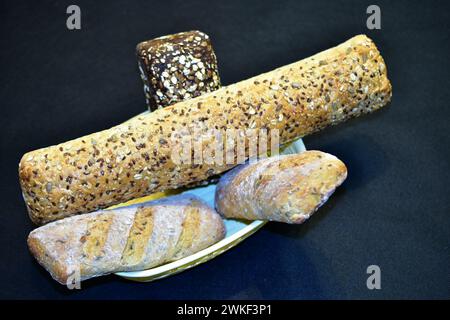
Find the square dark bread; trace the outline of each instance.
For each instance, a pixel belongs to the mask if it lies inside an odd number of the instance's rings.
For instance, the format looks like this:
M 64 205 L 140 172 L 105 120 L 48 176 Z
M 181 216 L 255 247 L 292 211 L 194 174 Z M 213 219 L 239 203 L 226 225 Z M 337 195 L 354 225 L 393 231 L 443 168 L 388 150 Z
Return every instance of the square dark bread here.
M 197 97 L 205 93 L 214 91 L 220 88 L 220 81 L 216 57 L 209 36 L 199 31 L 189 31 L 161 37 L 139 43 L 136 48 L 139 68 L 144 86 L 144 91 L 147 105 L 151 111 L 185 100 Z

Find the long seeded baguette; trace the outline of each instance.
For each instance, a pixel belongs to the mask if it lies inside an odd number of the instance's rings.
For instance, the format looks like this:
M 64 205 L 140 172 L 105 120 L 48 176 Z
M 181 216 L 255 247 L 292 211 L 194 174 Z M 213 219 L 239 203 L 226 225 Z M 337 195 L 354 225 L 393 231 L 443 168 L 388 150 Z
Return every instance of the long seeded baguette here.
M 171 197 L 141 205 L 120 208 L 109 211 L 101 211 L 68 218 L 45 225 L 32 231 L 28 238 L 28 244 L 31 252 L 43 267 L 51 274 L 54 279 L 63 284 L 71 283 L 114 272 L 146 269 L 188 256 L 209 246 L 222 239 L 225 234 L 223 221 L 217 213 L 194 196 L 181 195 Z
M 331 155 L 320 151 L 307 151 L 300 154 L 285 155 L 263 159 L 256 163 L 239 166 L 226 173 L 220 180 L 216 188 L 215 203 L 217 211 L 226 218 L 235 218 L 251 220 L 267 220 L 300 224 L 307 220 L 320 206 L 324 204 L 335 190 L 347 178 L 347 169 L 343 162 Z
M 172 159 L 172 138 L 187 131 L 193 135 L 198 130 L 209 128 L 218 130 L 251 128 L 256 129 L 279 130 L 280 140 L 282 144 L 359 115 L 377 110 L 387 104 L 391 96 L 391 87 L 384 62 L 374 43 L 364 35 L 359 35 L 335 47 L 311 57 L 201 96 L 134 119 L 118 126 L 64 143 L 30 152 L 24 155 L 19 166 L 20 182 L 30 217 L 35 223 L 40 224 L 73 215 L 92 211 L 158 191 L 175 188 L 206 179 L 211 176 L 229 169 L 232 165 L 212 163 L 194 164 L 185 163 L 179 164 Z M 206 146 L 214 142 L 214 137 L 201 141 Z

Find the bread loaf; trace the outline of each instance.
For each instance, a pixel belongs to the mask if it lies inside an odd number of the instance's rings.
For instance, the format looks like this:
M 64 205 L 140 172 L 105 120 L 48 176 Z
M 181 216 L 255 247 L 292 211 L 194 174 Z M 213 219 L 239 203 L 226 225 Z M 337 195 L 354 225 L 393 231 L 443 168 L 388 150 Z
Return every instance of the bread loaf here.
M 32 231 L 28 238 L 29 249 L 41 265 L 61 284 L 65 284 L 69 281 L 79 281 L 106 274 L 121 271 L 142 270 L 150 268 L 188 256 L 209 246 L 222 239 L 225 234 L 223 221 L 216 212 L 194 196 L 181 195 L 166 198 L 141 205 L 137 205 L 71 217 L 45 225 Z
M 165 36 L 139 43 L 136 48 L 139 69 L 144 86 L 145 98 L 150 111 L 199 96 L 205 93 L 214 91 L 221 87 L 216 57 L 209 36 L 199 31 L 190 31 Z
M 252 220 L 268 220 L 300 224 L 309 218 L 329 197 L 340 184 L 345 180 L 347 173 L 345 165 L 337 158 L 329 154 L 318 151 L 306 151 L 300 154 L 286 155 L 264 159 L 252 164 L 239 166 L 226 173 L 219 182 L 216 189 L 215 204 L 218 212 L 227 218 L 236 218 Z
M 338 46 L 311 57 L 187 101 L 182 102 L 133 119 L 123 124 L 64 143 L 30 152 L 24 155 L 20 162 L 19 171 L 20 182 L 30 217 L 35 223 L 40 224 L 72 215 L 96 210 L 158 191 L 176 188 L 199 181 L 226 170 L 237 164 L 197 163 L 178 163 L 172 160 L 173 138 L 188 132 L 193 136 L 196 131 L 211 127 L 219 130 L 252 128 L 257 129 L 278 130 L 281 144 L 285 143 L 356 116 L 382 108 L 391 98 L 391 87 L 384 62 L 374 43 L 364 35 L 359 35 Z M 215 137 L 201 141 L 204 146 L 213 144 Z

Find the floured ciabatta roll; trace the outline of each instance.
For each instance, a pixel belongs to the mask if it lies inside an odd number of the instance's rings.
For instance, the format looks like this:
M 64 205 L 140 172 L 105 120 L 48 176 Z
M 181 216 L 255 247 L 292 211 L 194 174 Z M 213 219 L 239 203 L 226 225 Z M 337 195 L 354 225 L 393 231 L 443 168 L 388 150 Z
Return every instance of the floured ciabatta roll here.
M 233 169 L 222 176 L 216 189 L 215 204 L 217 211 L 226 218 L 234 218 L 250 220 L 266 220 L 297 224 L 303 223 L 325 203 L 337 187 L 341 185 L 347 176 L 347 169 L 343 162 L 334 156 L 320 151 L 306 151 L 299 154 L 285 155 L 263 159 L 255 163 L 243 165 Z
M 161 37 L 139 43 L 136 49 L 139 68 L 144 86 L 144 91 L 147 104 L 151 111 L 182 101 L 196 97 L 208 92 L 214 91 L 220 88 L 220 81 L 216 57 L 209 36 L 199 31 L 189 31 Z
M 201 163 L 189 162 L 180 163 L 173 158 L 173 151 L 178 141 L 173 137 L 191 135 L 195 140 L 200 133 L 210 128 L 224 132 L 231 129 L 263 129 L 271 131 L 278 130 L 280 143 L 283 144 L 354 117 L 374 111 L 386 105 L 391 97 L 391 85 L 387 77 L 386 66 L 374 43 L 367 36 L 359 35 L 335 47 L 308 58 L 203 95 L 133 119 L 121 125 L 60 144 L 30 152 L 24 155 L 19 164 L 19 178 L 29 215 L 35 223 L 40 224 L 77 214 L 93 211 L 158 191 L 176 188 L 200 181 L 231 168 L 239 163 L 205 162 Z M 215 143 L 217 137 L 208 134 L 199 142 L 205 147 Z M 248 157 L 248 147 L 252 142 L 245 130 L 242 135 L 247 140 L 245 154 Z

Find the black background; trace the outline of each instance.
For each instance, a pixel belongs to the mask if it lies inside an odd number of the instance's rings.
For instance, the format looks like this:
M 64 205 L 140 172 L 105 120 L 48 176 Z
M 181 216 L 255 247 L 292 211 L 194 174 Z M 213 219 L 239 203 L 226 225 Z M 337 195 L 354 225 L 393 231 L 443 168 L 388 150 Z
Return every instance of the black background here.
M 251 298 L 255 299 L 402 298 L 450 298 L 449 201 L 449 123 L 450 119 L 449 68 L 449 1 L 377 1 L 382 13 L 382 30 L 369 31 L 366 27 L 368 1 L 187 1 L 72 1 L 2 1 L 0 5 L 0 125 L 1 131 L 0 298 L 115 299 L 140 298 L 144 299 Z M 392 104 L 377 113 L 354 120 L 304 139 L 307 149 L 318 149 L 335 154 L 347 164 L 349 173 L 347 181 L 311 220 L 300 226 L 271 223 L 234 249 L 203 265 L 169 278 L 150 283 L 133 283 L 112 275 L 84 282 L 81 290 L 70 291 L 54 282 L 29 254 L 26 245 L 27 234 L 33 229 L 22 200 L 17 175 L 17 165 L 23 153 L 113 126 L 145 109 L 142 86 L 138 74 L 134 50 L 138 42 L 159 36 L 198 28 L 211 36 L 218 59 L 223 84 L 229 84 L 308 56 L 338 44 L 359 33 L 365 33 L 373 38 L 385 59 L 393 89 Z M 71 4 L 80 5 L 82 14 L 82 30 L 70 32 L 66 27 L 66 7 Z M 373 264 L 380 265 L 382 290 L 368 290 L 366 268 Z

